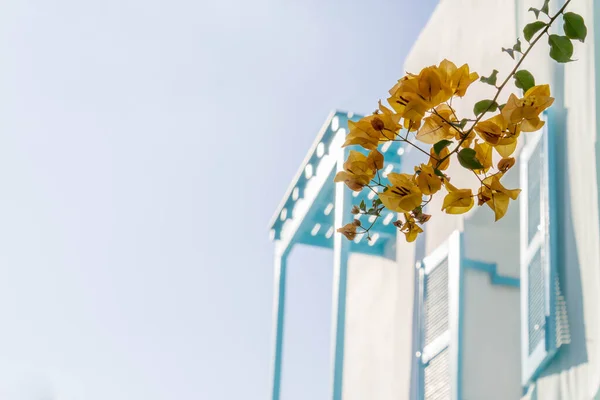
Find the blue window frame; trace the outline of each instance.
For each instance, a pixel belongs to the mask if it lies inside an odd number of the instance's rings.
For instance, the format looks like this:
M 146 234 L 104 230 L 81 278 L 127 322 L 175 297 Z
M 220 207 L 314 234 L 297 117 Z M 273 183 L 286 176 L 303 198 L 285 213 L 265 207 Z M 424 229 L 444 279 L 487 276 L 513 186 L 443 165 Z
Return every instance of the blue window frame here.
M 522 192 L 520 196 L 521 311 L 521 328 L 522 382 L 524 386 L 533 381 L 553 357 L 561 345 L 568 342 L 568 326 L 566 322 L 566 309 L 560 289 L 557 264 L 558 258 L 556 210 L 558 206 L 556 192 L 556 181 L 554 168 L 556 164 L 554 139 L 549 131 L 549 124 L 547 120 L 544 126 L 539 132 L 528 133 L 526 143 L 520 155 L 520 176 Z

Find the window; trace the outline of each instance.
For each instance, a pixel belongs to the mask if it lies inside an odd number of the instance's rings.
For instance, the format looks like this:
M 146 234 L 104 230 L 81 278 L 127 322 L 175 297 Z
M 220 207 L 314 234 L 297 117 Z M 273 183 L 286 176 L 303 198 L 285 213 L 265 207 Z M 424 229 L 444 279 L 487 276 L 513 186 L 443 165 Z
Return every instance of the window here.
M 423 260 L 419 273 L 420 310 L 419 314 L 420 340 L 420 384 L 421 389 L 418 398 L 426 400 L 458 398 L 453 393 L 457 393 L 458 359 L 458 298 L 459 294 L 458 289 L 460 278 L 460 232 L 454 232 L 448 241 Z
M 520 155 L 520 177 L 522 192 L 520 196 L 520 208 L 521 304 L 522 384 L 525 385 L 532 381 L 553 356 L 560 345 L 568 341 L 568 334 L 565 334 L 566 318 L 564 300 L 561 294 L 557 271 L 557 246 L 553 243 L 556 239 L 556 210 L 555 179 L 550 178 L 553 173 L 551 169 L 555 166 L 553 141 L 548 132 L 548 121 L 541 131 L 528 134 L 527 141 Z

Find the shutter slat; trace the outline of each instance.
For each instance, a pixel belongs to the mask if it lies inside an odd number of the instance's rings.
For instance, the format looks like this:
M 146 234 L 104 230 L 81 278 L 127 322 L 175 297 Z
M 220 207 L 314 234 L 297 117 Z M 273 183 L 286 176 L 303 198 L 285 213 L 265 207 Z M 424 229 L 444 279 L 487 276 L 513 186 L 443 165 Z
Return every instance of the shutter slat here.
M 528 266 L 528 306 L 529 312 L 528 319 L 529 355 L 533 352 L 538 344 L 545 338 L 545 308 L 546 310 L 545 296 L 544 273 L 541 256 L 541 252 L 538 250 Z
M 429 363 L 424 369 L 425 381 L 424 390 L 425 388 L 424 399 L 427 400 L 450 400 L 451 394 L 449 359 L 449 350 L 447 348 L 442 351 L 433 359 Z
M 448 263 L 447 258 L 425 277 L 425 297 L 424 301 L 425 319 L 425 346 L 429 345 L 438 337 L 449 329 L 448 286 Z

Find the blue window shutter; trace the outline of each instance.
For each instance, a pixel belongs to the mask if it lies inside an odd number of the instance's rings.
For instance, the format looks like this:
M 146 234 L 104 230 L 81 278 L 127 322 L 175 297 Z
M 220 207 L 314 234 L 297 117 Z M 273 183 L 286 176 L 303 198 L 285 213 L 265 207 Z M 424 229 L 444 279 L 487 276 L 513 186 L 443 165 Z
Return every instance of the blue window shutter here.
M 555 354 L 559 346 L 568 341 L 568 326 L 561 321 L 566 321 L 566 307 L 561 293 L 557 272 L 557 250 L 554 244 L 556 239 L 555 226 L 556 191 L 552 168 L 555 164 L 553 143 L 549 131 L 547 120 L 542 130 L 528 134 L 526 143 L 520 155 L 520 177 L 522 192 L 520 196 L 521 311 L 522 383 L 526 385 L 535 379 L 539 373 Z

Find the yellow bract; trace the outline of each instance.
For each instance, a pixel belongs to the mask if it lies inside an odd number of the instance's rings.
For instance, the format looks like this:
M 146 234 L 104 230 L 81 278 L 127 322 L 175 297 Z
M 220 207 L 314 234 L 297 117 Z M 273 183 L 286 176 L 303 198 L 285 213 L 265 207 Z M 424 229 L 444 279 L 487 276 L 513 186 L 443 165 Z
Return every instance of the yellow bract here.
M 449 147 L 445 147 L 441 150 L 439 155 L 436 154 L 433 147 L 431 147 L 430 152 L 430 157 L 428 163 L 432 167 L 441 171 L 446 170 L 450 163 L 450 157 L 447 158 L 441 162 L 440 162 L 444 157 L 448 156 L 450 152 L 448 148 Z
M 422 126 L 416 135 L 416 139 L 427 144 L 434 144 L 443 139 L 452 139 L 455 135 L 454 129 L 445 121 L 452 122 L 456 121 L 453 110 L 447 104 L 440 104 L 435 110 L 436 112 L 425 118 Z
M 447 181 L 445 181 L 445 186 L 448 192 L 443 201 L 442 210 L 449 214 L 462 214 L 467 212 L 473 207 L 474 203 L 472 191 L 471 189 L 458 189 L 452 185 Z
M 478 79 L 479 75 L 473 71 L 471 74 L 468 64 L 465 64 L 458 69 L 455 64 L 445 59 L 440 63 L 439 67 L 442 77 L 445 82 L 451 89 L 452 93 L 460 97 L 464 96 L 469 85 Z
M 539 114 L 546 109 L 551 106 L 554 100 L 550 95 L 550 90 L 549 85 L 539 85 L 531 88 L 525 93 L 523 98 L 520 99 L 512 93 L 502 111 L 502 114 L 508 122 L 514 124 L 521 123 L 521 130 L 524 132 L 531 132 L 539 130 L 545 123 L 539 119 Z
M 484 168 L 482 169 L 475 170 L 476 173 L 481 174 L 487 172 L 491 168 L 493 164 L 492 157 L 492 150 L 493 150 L 492 146 L 485 142 L 480 143 L 476 138 L 475 140 L 474 149 L 476 153 L 476 158 Z
M 467 87 L 479 77 L 476 73 L 470 73 L 467 63 L 458 69 L 454 63 L 444 59 L 439 66 L 430 66 L 422 69 L 418 75 L 408 74 L 399 81 L 390 91 L 390 97 L 388 101 L 391 106 L 404 120 L 404 127 L 414 129 L 418 128 L 427 111 L 447 101 L 454 95 L 462 97 L 466 93 Z
M 404 213 L 405 219 L 406 217 L 406 221 L 400 228 L 401 232 L 405 234 L 407 242 L 411 242 L 415 241 L 419 233 L 423 232 L 422 228 L 417 225 L 414 218 L 408 213 Z
M 385 207 L 392 211 L 401 212 L 410 212 L 422 203 L 422 194 L 415 182 L 412 175 L 406 174 L 391 173 L 387 176 L 391 184 L 385 192 L 379 194 L 379 197 Z
M 478 192 L 478 201 L 479 205 L 486 204 L 495 212 L 495 220 L 497 221 L 503 217 L 506 213 L 508 208 L 510 199 L 516 200 L 521 190 L 517 189 L 510 190 L 505 188 L 500 182 L 501 173 L 483 179 L 483 183 Z
M 375 175 L 377 170 L 383 168 L 383 156 L 378 150 L 373 150 L 367 156 L 357 151 L 350 151 L 349 156 L 344 165 L 344 170 L 337 173 L 334 179 L 334 182 L 344 182 L 352 191 L 361 191 L 364 186 L 368 185 Z
M 353 145 L 359 145 L 366 149 L 372 150 L 377 148 L 378 144 L 383 141 L 393 140 L 401 127 L 399 124 L 400 119 L 400 115 L 394 113 L 380 103 L 380 112 L 374 114 L 363 118 L 357 122 L 352 121 L 348 121 L 348 125 L 350 130 L 342 147 Z
M 415 176 L 415 180 L 422 194 L 427 195 L 431 195 L 435 193 L 441 189 L 442 182 L 439 176 L 436 175 L 432 166 L 424 164 L 422 164 L 418 167 L 415 167 L 415 172 L 418 172 Z
M 498 153 L 503 157 L 508 157 L 516 150 L 517 140 L 521 131 L 520 124 L 508 123 L 503 114 L 499 114 L 495 116 L 480 122 L 475 125 L 474 129 L 483 140 L 495 148 Z

